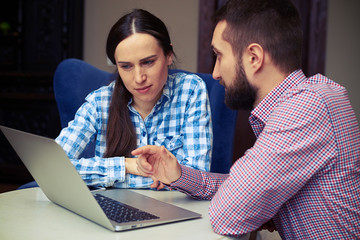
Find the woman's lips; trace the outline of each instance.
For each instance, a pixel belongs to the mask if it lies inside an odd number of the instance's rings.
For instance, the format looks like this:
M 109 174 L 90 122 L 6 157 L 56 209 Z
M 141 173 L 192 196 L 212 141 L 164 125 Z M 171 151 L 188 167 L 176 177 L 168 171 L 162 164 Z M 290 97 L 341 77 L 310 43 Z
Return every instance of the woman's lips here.
M 137 88 L 136 91 L 142 94 L 146 93 L 150 90 L 151 86 L 147 86 L 142 88 Z

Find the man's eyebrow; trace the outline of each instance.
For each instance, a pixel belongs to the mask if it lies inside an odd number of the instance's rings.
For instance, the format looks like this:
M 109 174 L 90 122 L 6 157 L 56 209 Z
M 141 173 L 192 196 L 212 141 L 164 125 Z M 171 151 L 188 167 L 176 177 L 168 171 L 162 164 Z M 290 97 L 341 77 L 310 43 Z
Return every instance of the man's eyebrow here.
M 142 62 L 150 59 L 157 56 L 156 54 L 140 59 L 139 61 Z M 123 61 L 118 61 L 119 64 L 124 64 L 129 63 L 131 62 Z
M 218 54 L 222 54 L 221 53 L 216 47 L 213 46 L 215 45 L 211 45 L 211 47 L 214 52 L 214 53 Z

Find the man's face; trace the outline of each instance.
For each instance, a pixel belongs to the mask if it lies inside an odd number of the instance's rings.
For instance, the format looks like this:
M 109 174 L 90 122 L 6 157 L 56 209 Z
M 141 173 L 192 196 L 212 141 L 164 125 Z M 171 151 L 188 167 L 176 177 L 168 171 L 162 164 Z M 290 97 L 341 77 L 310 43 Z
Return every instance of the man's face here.
M 246 109 L 244 110 L 252 109 L 256 98 L 256 88 L 250 84 L 246 76 L 245 71 L 243 67 L 242 60 L 235 56 L 233 52 L 232 47 L 229 42 L 225 41 L 222 36 L 227 24 L 224 21 L 219 22 L 215 28 L 213 36 L 212 43 L 213 50 L 216 55 L 216 61 L 213 72 L 213 78 L 219 80 L 221 85 L 225 86 L 225 104 L 230 108 L 235 110 L 240 109 Z

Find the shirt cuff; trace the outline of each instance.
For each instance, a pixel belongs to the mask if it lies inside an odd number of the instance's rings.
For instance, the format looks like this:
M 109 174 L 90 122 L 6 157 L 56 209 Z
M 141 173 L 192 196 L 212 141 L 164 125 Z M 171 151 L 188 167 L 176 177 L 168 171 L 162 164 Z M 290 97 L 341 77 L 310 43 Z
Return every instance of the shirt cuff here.
M 112 186 L 117 182 L 124 182 L 125 180 L 126 171 L 125 170 L 125 157 L 114 157 L 108 159 L 107 173 L 108 181 L 107 179 L 108 186 Z
M 180 165 L 181 167 L 181 175 L 179 179 L 174 182 L 170 184 L 170 187 L 178 189 L 181 189 L 191 194 L 193 192 L 195 193 L 199 188 L 199 184 L 201 180 L 202 177 L 200 171 L 189 167 L 188 166 Z

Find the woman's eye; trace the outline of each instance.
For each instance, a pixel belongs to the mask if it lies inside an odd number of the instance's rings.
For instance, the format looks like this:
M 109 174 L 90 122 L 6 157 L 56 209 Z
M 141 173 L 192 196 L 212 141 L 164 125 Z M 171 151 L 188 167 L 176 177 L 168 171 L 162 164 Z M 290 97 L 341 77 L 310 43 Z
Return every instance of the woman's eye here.
M 147 60 L 141 63 L 143 64 L 141 65 L 150 66 L 156 61 L 154 60 Z
M 131 67 L 132 66 L 128 64 L 127 64 L 120 65 L 121 68 L 125 70 L 129 70 Z

